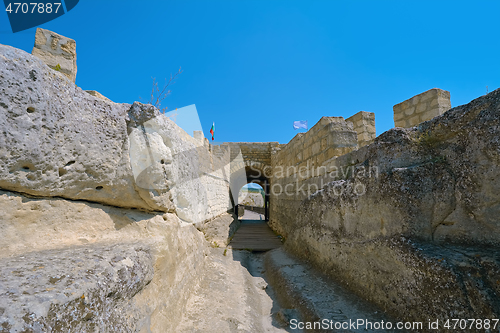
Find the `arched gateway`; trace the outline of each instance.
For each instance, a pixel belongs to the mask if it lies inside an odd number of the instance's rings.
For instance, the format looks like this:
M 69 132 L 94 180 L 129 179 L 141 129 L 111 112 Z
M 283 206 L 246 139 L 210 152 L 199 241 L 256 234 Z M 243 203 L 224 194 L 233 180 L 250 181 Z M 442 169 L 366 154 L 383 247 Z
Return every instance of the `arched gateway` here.
M 265 219 L 269 220 L 269 207 L 270 203 L 269 196 L 270 184 L 272 175 L 271 160 L 271 154 L 281 145 L 277 142 L 255 143 L 232 142 L 222 144 L 229 146 L 231 163 L 230 168 L 230 189 L 233 193 L 232 197 L 234 201 L 235 213 L 237 213 L 238 205 L 237 200 L 239 189 L 247 183 L 254 183 L 258 184 L 264 189 L 265 195 L 264 205 L 265 213 Z

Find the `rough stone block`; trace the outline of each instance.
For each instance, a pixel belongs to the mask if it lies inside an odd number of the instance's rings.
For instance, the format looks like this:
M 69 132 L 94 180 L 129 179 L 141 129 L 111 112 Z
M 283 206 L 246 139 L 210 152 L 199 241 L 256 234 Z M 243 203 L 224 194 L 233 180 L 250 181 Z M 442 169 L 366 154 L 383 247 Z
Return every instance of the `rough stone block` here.
M 416 115 L 408 119 L 408 123 L 410 126 L 411 127 L 418 125 L 420 122 L 420 116 L 418 115 Z
M 413 106 L 411 107 L 410 107 L 403 111 L 405 112 L 400 114 L 404 115 L 403 114 L 407 116 L 413 115 L 414 112 L 416 108 L 417 107 Z
M 104 96 L 100 93 L 94 90 L 86 90 L 84 91 L 91 95 L 100 99 L 101 99 L 105 101 L 112 102 L 111 100 Z
M 424 121 L 430 120 L 439 115 L 440 115 L 439 109 L 435 108 L 437 109 L 432 109 L 428 111 L 423 114 L 422 113 L 421 119 L 422 123 Z
M 325 137 L 326 138 L 322 138 L 321 141 L 321 150 L 322 150 L 326 149 L 327 145 L 327 138 Z
M 68 199 L 92 201 L 114 206 L 154 211 L 170 212 L 174 210 L 184 221 L 197 222 L 206 219 L 208 202 L 205 194 L 207 186 L 199 178 L 199 161 L 210 160 L 209 152 L 199 156 L 194 145 L 184 140 L 179 127 L 162 115 L 154 107 L 138 103 L 132 104 L 108 103 L 91 96 L 61 75 L 57 75 L 38 59 L 23 51 L 0 44 L 0 78 L 0 92 L 0 106 L 0 143 L 0 188 L 36 196 L 64 197 Z M 224 188 L 226 184 L 222 183 L 217 187 Z
M 51 31 L 39 28 L 36 29 L 35 44 L 31 54 L 40 59 L 51 68 L 61 72 L 73 82 L 76 80 L 77 67 L 76 62 L 76 42 L 72 39 L 63 36 Z
M 336 153 L 336 152 L 334 148 L 329 148 L 326 153 L 327 153 L 327 158 L 329 159 L 335 157 L 333 156 L 337 156 Z
M 421 113 L 427 110 L 427 104 L 425 103 L 420 103 L 417 107 L 418 114 L 419 113 Z
M 320 142 L 317 142 L 312 145 L 311 150 L 312 155 L 315 155 L 319 153 L 320 149 Z
M 404 117 L 404 113 L 400 112 L 394 112 L 394 120 L 395 122 L 400 120 L 403 119 L 404 119 L 405 115 Z
M 358 141 L 365 141 L 369 140 L 368 134 L 366 132 L 364 133 L 359 133 L 358 136 Z
M 433 88 L 398 104 L 393 106 L 395 126 L 399 127 L 403 125 L 403 127 L 412 127 L 416 125 L 421 121 L 432 119 L 435 115 L 431 118 L 427 118 L 431 115 L 430 110 L 439 109 L 439 115 L 451 108 L 450 97 L 450 92 L 436 88 Z M 420 115 L 420 119 L 415 116 L 415 110 Z M 425 117 L 421 115 L 425 113 Z
M 354 123 L 353 129 L 357 132 L 358 136 L 357 142 L 359 147 L 369 144 L 374 140 L 376 135 L 375 126 L 375 117 L 374 113 L 363 111 L 361 111 L 356 114 L 346 119 L 347 123 Z M 368 133 L 363 137 L 367 139 L 362 139 L 361 133 Z M 398 119 L 404 117 L 404 114 L 398 115 Z

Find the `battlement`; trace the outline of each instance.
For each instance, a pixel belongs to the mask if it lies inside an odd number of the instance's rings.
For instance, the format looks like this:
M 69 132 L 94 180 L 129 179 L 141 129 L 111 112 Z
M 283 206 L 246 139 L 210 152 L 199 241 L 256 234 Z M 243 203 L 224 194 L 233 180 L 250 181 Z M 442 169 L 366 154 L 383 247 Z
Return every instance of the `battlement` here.
M 450 92 L 438 88 L 434 88 L 417 95 L 398 104 L 393 107 L 395 127 L 402 127 L 406 128 L 415 126 L 422 122 L 433 119 L 435 117 L 442 114 L 451 108 L 450 96 Z

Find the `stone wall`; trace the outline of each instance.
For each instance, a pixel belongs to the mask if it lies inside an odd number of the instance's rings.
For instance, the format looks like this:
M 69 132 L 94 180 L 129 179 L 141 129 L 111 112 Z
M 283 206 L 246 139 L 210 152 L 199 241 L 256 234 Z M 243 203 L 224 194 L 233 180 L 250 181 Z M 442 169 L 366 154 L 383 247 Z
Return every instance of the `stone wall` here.
M 281 145 L 277 142 L 226 142 L 221 145 L 226 146 L 230 148 L 231 152 L 231 161 L 235 160 L 241 152 L 242 161 L 245 166 L 255 165 L 257 167 L 263 168 L 271 166 L 271 153 L 273 149 Z
M 347 122 L 352 122 L 354 130 L 357 132 L 358 138 L 358 148 L 372 143 L 376 137 L 375 120 L 375 114 L 371 112 L 361 111 L 346 119 Z
M 225 147 L 209 146 L 204 138 L 205 143 L 199 154 L 200 158 L 201 166 L 200 180 L 204 187 L 207 197 L 207 212 L 204 219 L 208 220 L 227 212 L 233 208 L 233 203 L 230 197 L 230 150 Z
M 478 317 L 498 317 L 500 313 L 500 261 L 493 254 L 500 250 L 500 192 L 500 89 L 464 105 L 457 107 L 417 127 L 392 129 L 377 137 L 374 143 L 336 158 L 331 165 L 331 170 L 342 170 L 340 176 L 306 197 L 289 200 L 288 206 L 280 196 L 271 201 L 271 225 L 286 238 L 285 249 L 309 261 L 339 282 L 401 320 L 426 321 L 431 317 L 443 321 L 452 316 L 459 318 Z
M 396 105 L 393 106 L 395 127 L 402 127 L 407 128 L 415 126 L 425 121 L 433 119 L 433 118 L 442 114 L 451 108 L 450 96 L 450 92 L 437 88 L 433 88 Z
M 97 98 L 78 88 L 60 72 L 51 70 L 39 59 L 23 51 L 4 45 L 0 45 L 0 192 L 0 277 L 0 326 L 4 331 L 153 332 L 175 332 L 189 297 L 203 276 L 208 243 L 194 225 L 215 218 L 231 208 L 229 197 L 229 149 L 211 149 L 206 140 L 191 137 L 151 105 L 114 103 Z M 224 220 L 233 220 L 230 215 L 224 214 Z
M 77 70 L 76 59 L 76 44 L 74 40 L 63 36 L 51 31 L 39 28 L 37 28 L 35 38 L 35 44 L 31 54 L 40 59 L 51 68 L 59 71 L 65 75 L 69 79 L 75 83 Z
M 265 189 L 267 183 L 272 174 L 271 161 L 271 153 L 281 146 L 278 142 L 267 142 L 263 143 L 255 142 L 246 143 L 242 142 L 226 142 L 221 145 L 219 149 L 229 149 L 231 162 L 230 165 L 230 183 L 231 193 L 233 197 L 234 204 L 238 204 L 238 194 L 243 186 L 250 182 L 254 182 L 260 185 Z
M 230 182 L 230 151 L 229 147 L 224 145 L 218 146 L 210 144 L 201 131 L 194 131 L 192 137 L 181 128 L 176 125 L 176 130 L 179 136 L 182 137 L 183 141 L 191 143 L 192 147 L 182 154 L 192 155 L 197 156 L 197 161 L 199 165 L 199 180 L 201 183 L 203 192 L 206 197 L 206 210 L 197 222 L 204 222 L 229 211 L 233 208 L 229 190 Z
M 173 332 L 182 315 L 188 299 L 203 276 L 208 248 L 203 236 L 192 224 L 182 224 L 175 214 L 154 214 L 81 201 L 74 201 L 57 198 L 34 198 L 7 191 L 0 191 L 0 227 L 2 234 L 0 241 L 0 326 L 6 332 L 31 331 L 38 332 L 61 331 L 95 332 L 98 327 L 100 331 L 113 332 Z
M 203 142 L 190 136 L 152 106 L 139 103 L 129 104 L 112 103 L 93 97 L 65 79 L 61 73 L 51 70 L 37 58 L 17 49 L 1 45 L 0 52 L 6 59 L 0 63 L 0 72 L 3 76 L 0 115 L 0 149 L 2 162 L 0 168 L 0 188 L 32 195 L 59 197 L 75 200 L 84 200 L 127 208 L 136 208 L 149 211 L 176 212 L 183 221 L 196 223 L 216 216 L 230 209 L 228 192 L 229 168 L 224 176 L 224 166 L 229 165 L 229 153 L 215 156 Z
M 357 134 L 354 130 L 352 122 L 347 122 L 341 117 L 324 117 L 307 132 L 298 134 L 286 145 L 272 154 L 272 167 L 273 171 L 270 190 L 270 225 L 277 231 L 283 235 L 288 234 L 286 225 L 290 219 L 295 218 L 300 212 L 296 210 L 301 201 L 335 179 L 332 175 L 332 167 L 336 157 L 343 155 L 357 148 Z

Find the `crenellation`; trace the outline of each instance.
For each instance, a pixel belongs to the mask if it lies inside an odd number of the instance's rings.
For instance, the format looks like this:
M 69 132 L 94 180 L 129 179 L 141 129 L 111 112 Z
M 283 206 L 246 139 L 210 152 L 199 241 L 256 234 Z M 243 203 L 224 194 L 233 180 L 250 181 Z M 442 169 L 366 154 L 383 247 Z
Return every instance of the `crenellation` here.
M 76 59 L 76 42 L 72 39 L 63 36 L 51 31 L 39 28 L 37 28 L 35 38 L 35 44 L 32 51 L 32 54 L 43 61 L 47 66 L 60 72 L 73 82 L 75 82 L 77 70 Z
M 422 122 L 430 120 L 442 114 L 451 108 L 450 97 L 450 92 L 436 88 L 434 88 L 417 95 L 407 100 L 397 104 L 393 107 L 395 127 L 403 127 L 407 128 L 415 126 Z
M 346 119 L 346 121 L 352 123 L 353 129 L 357 132 L 358 136 L 358 148 L 369 144 L 373 142 L 376 136 L 375 125 L 375 114 L 370 112 L 361 111 Z

